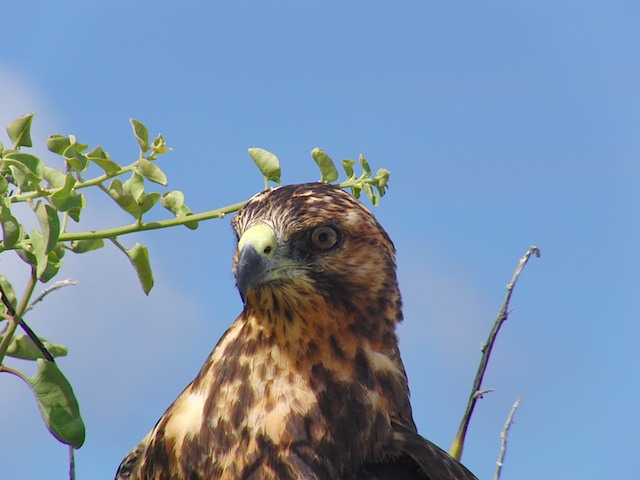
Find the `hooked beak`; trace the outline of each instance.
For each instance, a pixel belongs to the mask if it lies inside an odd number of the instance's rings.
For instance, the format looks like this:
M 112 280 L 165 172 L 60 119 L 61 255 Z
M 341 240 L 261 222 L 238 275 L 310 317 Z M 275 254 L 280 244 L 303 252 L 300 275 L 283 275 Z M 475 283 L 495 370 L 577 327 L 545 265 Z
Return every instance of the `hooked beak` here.
M 243 301 L 246 302 L 247 294 L 249 289 L 270 279 L 270 274 L 276 265 L 275 256 L 277 248 L 277 240 L 275 232 L 270 226 L 263 224 L 259 224 L 250 228 L 243 234 L 238 243 L 238 261 L 236 267 L 236 283 Z

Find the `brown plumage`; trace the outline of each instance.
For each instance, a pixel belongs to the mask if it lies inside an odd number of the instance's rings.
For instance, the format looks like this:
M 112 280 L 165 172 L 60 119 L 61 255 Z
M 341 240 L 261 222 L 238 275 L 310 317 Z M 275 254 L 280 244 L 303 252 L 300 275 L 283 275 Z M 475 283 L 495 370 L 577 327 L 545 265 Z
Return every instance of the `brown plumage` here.
M 335 186 L 315 183 L 274 188 L 254 196 L 231 221 L 240 241 L 232 265 L 245 308 L 219 342 L 192 383 L 180 395 L 145 438 L 121 463 L 116 479 L 253 479 L 257 480 L 330 479 L 350 480 L 399 479 L 474 479 L 473 475 L 443 451 L 418 435 L 412 417 L 407 380 L 399 352 L 395 327 L 402 318 L 400 293 L 397 285 L 393 243 L 371 213 L 359 202 Z

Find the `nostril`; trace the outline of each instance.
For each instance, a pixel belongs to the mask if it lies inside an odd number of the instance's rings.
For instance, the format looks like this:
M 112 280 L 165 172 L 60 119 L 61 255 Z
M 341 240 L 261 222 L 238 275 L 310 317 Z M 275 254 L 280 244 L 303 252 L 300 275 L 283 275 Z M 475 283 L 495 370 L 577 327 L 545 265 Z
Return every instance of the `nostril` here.
M 263 253 L 267 255 L 271 252 L 272 248 L 271 246 L 266 246 L 263 251 Z

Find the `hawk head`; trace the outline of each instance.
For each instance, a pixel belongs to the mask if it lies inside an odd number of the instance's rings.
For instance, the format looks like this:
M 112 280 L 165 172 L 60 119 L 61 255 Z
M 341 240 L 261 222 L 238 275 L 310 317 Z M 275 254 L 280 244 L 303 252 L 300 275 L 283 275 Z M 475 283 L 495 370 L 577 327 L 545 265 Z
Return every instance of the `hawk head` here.
M 238 238 L 238 247 L 234 257 L 233 266 L 236 282 L 246 309 L 259 312 L 271 321 L 286 321 L 295 330 L 296 320 L 308 325 L 314 319 L 317 327 L 331 328 L 331 324 L 338 317 L 373 337 L 380 336 L 383 328 L 390 328 L 402 318 L 400 295 L 398 289 L 395 268 L 394 247 L 389 237 L 371 213 L 357 200 L 336 186 L 322 183 L 311 183 L 279 187 L 256 195 L 234 217 L 232 223 Z

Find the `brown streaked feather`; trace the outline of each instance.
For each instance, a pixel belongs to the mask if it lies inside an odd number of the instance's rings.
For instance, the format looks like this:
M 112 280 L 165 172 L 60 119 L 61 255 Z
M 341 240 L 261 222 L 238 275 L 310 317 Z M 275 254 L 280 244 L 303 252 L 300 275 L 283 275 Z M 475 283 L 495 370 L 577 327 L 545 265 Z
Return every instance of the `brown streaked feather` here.
M 407 379 L 398 348 L 395 326 L 403 318 L 395 270 L 394 246 L 385 231 L 363 205 L 335 186 L 316 183 L 275 188 L 255 196 L 231 221 L 240 239 L 247 230 L 273 231 L 274 244 L 260 252 L 252 250 L 251 257 L 234 256 L 234 271 L 238 276 L 249 260 L 276 266 L 264 280 L 243 277 L 244 310 L 220 340 L 192 383 L 182 392 L 143 441 L 123 460 L 116 478 L 124 480 L 194 479 L 198 478 L 271 480 L 305 479 L 368 480 L 395 478 L 439 480 L 468 480 L 476 478 L 444 452 L 418 435 L 412 417 Z M 317 226 L 328 226 L 337 234 L 335 248 L 319 251 L 310 242 L 311 234 Z M 251 276 L 260 270 L 262 264 L 252 264 Z

